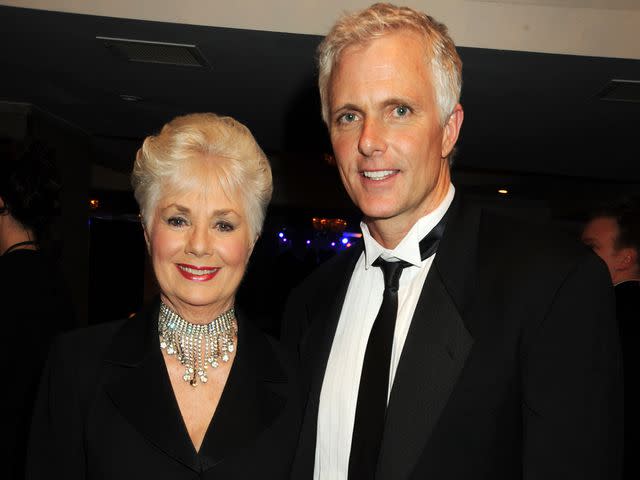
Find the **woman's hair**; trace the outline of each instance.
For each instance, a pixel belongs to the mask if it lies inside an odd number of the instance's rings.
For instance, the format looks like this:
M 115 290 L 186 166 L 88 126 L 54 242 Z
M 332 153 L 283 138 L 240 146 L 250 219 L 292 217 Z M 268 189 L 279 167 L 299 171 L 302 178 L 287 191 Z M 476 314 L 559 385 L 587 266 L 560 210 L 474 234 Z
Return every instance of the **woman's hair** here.
M 457 52 L 453 41 L 448 34 L 447 27 L 426 14 L 407 7 L 399 7 L 386 3 L 376 3 L 366 9 L 342 16 L 318 47 L 319 90 L 321 99 L 323 120 L 329 127 L 329 85 L 333 68 L 337 64 L 344 49 L 353 45 L 364 45 L 373 40 L 398 31 L 408 30 L 416 33 L 425 41 L 425 62 L 430 66 L 434 84 L 434 93 L 438 105 L 441 124 L 444 125 L 460 98 L 462 79 L 462 62 Z
M 0 208 L 0 214 L 9 214 L 24 227 L 32 231 L 36 240 L 42 245 L 47 243 L 50 239 L 50 230 L 55 216 L 60 214 L 60 196 L 61 183 L 54 159 L 54 151 L 35 139 L 21 152 L 20 145 L 14 142 L 10 145 L 3 142 L 4 147 L 12 147 L 2 149 L 5 154 L 0 162 L 0 196 L 4 203 L 4 207 Z
M 134 165 L 131 180 L 144 224 L 148 229 L 158 201 L 164 193 L 163 189 L 167 187 L 181 189 L 200 188 L 201 179 L 195 177 L 191 168 L 196 161 L 214 162 L 220 187 L 227 196 L 240 194 L 250 227 L 250 233 L 254 237 L 260 233 L 272 192 L 272 176 L 269 162 L 247 127 L 232 118 L 209 113 L 196 113 L 177 117 L 165 125 L 159 134 L 147 137 L 138 151 Z

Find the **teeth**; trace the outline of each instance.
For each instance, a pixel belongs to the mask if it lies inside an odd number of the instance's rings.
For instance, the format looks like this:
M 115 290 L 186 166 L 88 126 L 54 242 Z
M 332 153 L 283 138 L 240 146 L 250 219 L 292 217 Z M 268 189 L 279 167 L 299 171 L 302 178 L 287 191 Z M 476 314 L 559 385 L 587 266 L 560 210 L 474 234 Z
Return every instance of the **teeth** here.
M 216 268 L 204 270 L 197 270 L 187 267 L 183 266 L 179 266 L 179 268 L 183 271 L 184 271 L 193 275 L 209 275 L 215 273 L 218 269 Z
M 393 170 L 383 170 L 381 171 L 364 171 L 363 174 L 365 177 L 374 180 L 381 180 L 397 172 Z

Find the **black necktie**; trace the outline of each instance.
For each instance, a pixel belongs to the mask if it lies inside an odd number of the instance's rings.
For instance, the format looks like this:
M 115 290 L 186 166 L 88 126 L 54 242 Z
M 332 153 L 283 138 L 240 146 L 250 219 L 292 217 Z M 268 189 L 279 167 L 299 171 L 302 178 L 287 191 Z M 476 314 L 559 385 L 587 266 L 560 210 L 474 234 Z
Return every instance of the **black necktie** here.
M 389 262 L 379 258 L 372 265 L 382 268 L 385 284 L 382 303 L 370 333 L 365 353 L 359 387 L 349 462 L 348 479 L 353 480 L 366 480 L 374 478 L 383 434 L 388 394 L 390 362 L 398 304 L 398 296 L 399 280 L 403 269 L 411 264 L 405 261 Z M 421 260 L 426 259 L 435 253 L 445 227 L 445 216 L 420 242 Z

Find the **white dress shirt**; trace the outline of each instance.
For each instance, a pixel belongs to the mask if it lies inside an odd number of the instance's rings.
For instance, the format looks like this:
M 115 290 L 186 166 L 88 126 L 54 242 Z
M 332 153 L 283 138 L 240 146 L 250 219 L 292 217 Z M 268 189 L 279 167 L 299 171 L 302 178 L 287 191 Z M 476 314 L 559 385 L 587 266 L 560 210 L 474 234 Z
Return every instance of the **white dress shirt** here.
M 382 302 L 384 283 L 382 270 L 371 265 L 380 256 L 386 260 L 403 260 L 413 264 L 404 269 L 399 281 L 398 308 L 390 365 L 388 401 L 400 357 L 417 303 L 435 254 L 422 261 L 420 257 L 419 242 L 442 218 L 452 202 L 455 190 L 451 183 L 447 195 L 438 207 L 427 215 L 419 219 L 396 247 L 391 250 L 382 247 L 371 235 L 367 226 L 361 222 L 365 250 L 358 260 L 349 284 L 328 360 L 321 391 L 318 417 L 314 474 L 314 480 L 334 480 L 347 479 L 351 444 L 361 371 L 369 335 Z

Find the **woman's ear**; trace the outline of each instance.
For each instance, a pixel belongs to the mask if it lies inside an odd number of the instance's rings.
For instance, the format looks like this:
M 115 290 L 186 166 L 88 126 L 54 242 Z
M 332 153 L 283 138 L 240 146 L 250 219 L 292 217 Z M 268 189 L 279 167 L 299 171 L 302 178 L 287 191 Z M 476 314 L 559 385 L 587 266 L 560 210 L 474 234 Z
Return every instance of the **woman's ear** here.
M 145 242 L 146 244 L 148 253 L 151 253 L 150 236 L 146 225 L 144 221 L 142 219 L 141 221 L 141 225 L 143 230 Z
M 249 253 L 249 257 L 250 257 L 257 242 L 260 237 L 260 234 L 256 234 L 250 246 Z

